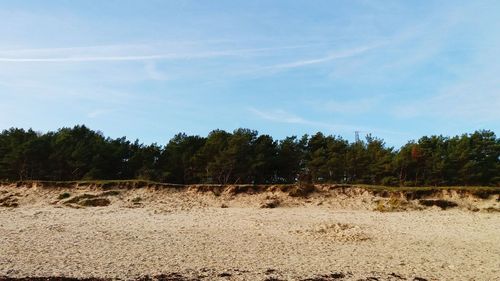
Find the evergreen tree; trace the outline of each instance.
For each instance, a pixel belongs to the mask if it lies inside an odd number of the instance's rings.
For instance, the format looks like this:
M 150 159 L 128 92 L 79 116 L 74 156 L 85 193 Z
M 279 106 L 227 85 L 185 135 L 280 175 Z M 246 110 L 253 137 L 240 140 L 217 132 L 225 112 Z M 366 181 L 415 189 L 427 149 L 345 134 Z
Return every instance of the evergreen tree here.
M 13 128 L 0 132 L 0 180 L 71 180 L 94 179 L 144 179 L 176 183 L 218 183 L 222 184 L 247 183 L 293 183 L 300 180 L 335 183 L 339 182 L 396 185 L 500 185 L 500 139 L 491 131 L 484 130 L 453 137 L 435 136 L 425 136 L 416 141 L 410 141 L 397 150 L 386 146 L 383 140 L 368 135 L 365 141 L 348 142 L 340 137 L 325 135 L 319 132 L 311 136 L 305 135 L 301 138 L 288 137 L 276 142 L 270 135 L 258 135 L 257 131 L 239 128 L 232 133 L 214 129 L 207 137 L 191 136 L 182 133 L 174 136 L 165 146 L 141 144 L 138 140 L 131 142 L 124 137 L 115 139 L 105 138 L 101 132 L 91 130 L 85 126 L 76 126 L 42 134 L 31 130 Z

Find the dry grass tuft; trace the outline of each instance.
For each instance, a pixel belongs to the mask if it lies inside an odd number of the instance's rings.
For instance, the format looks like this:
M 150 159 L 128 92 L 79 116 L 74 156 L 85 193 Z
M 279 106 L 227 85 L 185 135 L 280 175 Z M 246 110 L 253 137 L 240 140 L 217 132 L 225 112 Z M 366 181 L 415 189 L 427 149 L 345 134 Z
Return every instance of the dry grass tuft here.
M 102 196 L 117 196 L 121 194 L 121 192 L 117 190 L 108 190 L 110 191 L 105 191 L 100 194 Z
M 13 193 L 0 199 L 0 206 L 3 207 L 7 207 L 14 208 L 19 206 L 18 200 Z
M 65 193 L 61 193 L 58 197 L 58 200 L 61 200 L 66 199 L 72 196 L 71 195 L 71 194 L 67 192 L 63 192 Z
M 99 207 L 106 206 L 110 205 L 111 201 L 109 199 L 105 198 L 94 198 L 90 199 L 86 199 L 79 202 L 78 204 L 82 206 L 89 207 Z
M 268 199 L 260 205 L 260 208 L 277 208 L 281 203 L 282 202 L 278 199 Z
M 109 199 L 100 197 L 100 195 L 88 194 L 83 194 L 74 197 L 64 202 L 64 204 L 65 204 L 71 207 L 81 206 L 88 207 L 96 207 L 107 206 L 111 204 L 111 202 Z
M 420 204 L 427 207 L 436 206 L 444 210 L 445 209 L 456 207 L 458 206 L 458 204 L 454 202 L 446 200 L 438 199 L 432 199 L 434 200 L 426 199 L 422 199 L 420 200 L 419 201 L 419 205 Z
M 296 197 L 306 197 L 310 194 L 316 191 L 316 189 L 314 185 L 312 184 L 305 183 L 301 183 L 296 185 L 288 192 L 289 196 Z
M 386 212 L 394 212 L 403 211 L 407 210 L 410 206 L 409 202 L 405 200 L 401 199 L 397 197 L 392 197 L 388 200 L 382 200 L 378 201 L 376 206 L 373 211 Z

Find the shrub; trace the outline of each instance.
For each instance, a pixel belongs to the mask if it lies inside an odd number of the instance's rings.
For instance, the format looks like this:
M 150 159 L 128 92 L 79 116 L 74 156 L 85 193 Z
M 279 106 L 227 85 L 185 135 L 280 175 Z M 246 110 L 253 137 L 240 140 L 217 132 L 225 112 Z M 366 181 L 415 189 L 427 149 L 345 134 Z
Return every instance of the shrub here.
M 62 193 L 58 196 L 59 201 L 60 200 L 65 199 L 70 197 L 71 195 L 70 193 L 66 192 Z
M 263 204 L 261 204 L 260 208 L 275 208 L 279 206 L 281 202 L 277 199 L 266 200 Z
M 406 210 L 408 206 L 408 202 L 396 197 L 391 197 L 389 200 L 385 201 L 382 200 L 378 201 L 376 206 L 374 209 L 375 211 L 384 212 L 393 212 L 402 211 Z
M 458 205 L 458 204 L 454 202 L 440 199 L 434 200 L 429 200 L 421 199 L 420 201 L 419 199 L 419 204 L 426 206 L 437 206 L 441 208 L 442 209 L 446 209 L 459 206 Z
M 314 185 L 309 183 L 300 183 L 296 185 L 289 191 L 289 195 L 293 197 L 305 197 L 316 190 Z

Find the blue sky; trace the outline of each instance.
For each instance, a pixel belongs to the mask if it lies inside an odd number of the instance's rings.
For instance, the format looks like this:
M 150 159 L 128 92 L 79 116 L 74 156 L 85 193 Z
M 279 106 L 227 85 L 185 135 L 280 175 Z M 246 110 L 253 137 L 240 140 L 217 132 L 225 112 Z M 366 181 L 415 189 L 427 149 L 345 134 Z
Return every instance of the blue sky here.
M 27 1 L 0 1 L 0 128 L 20 127 L 46 131 L 77 124 L 85 124 L 112 137 L 139 138 L 142 142 L 164 144 L 177 132 L 205 135 L 215 128 L 230 130 L 240 127 L 251 128 L 278 138 L 320 131 L 353 140 L 355 130 L 381 137 L 390 145 L 397 147 L 409 140 L 432 134 L 454 135 L 481 129 L 489 129 L 499 133 L 500 122 L 500 1 L 182 1 Z

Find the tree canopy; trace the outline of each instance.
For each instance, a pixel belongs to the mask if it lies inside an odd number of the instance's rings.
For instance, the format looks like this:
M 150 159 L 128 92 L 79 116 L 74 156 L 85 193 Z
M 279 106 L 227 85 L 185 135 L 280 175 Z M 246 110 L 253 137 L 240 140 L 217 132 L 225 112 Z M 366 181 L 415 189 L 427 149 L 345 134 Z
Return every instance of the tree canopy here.
M 145 145 L 136 140 L 132 142 L 123 137 L 115 139 L 109 138 L 80 124 L 72 128 L 62 128 L 55 132 L 42 133 L 16 128 L 5 130 L 0 134 L 0 179 L 9 181 L 22 180 L 58 180 L 125 179 L 143 179 L 182 184 L 203 183 L 231 184 L 238 183 L 270 184 L 275 183 L 293 183 L 304 177 L 315 183 L 355 183 L 410 186 L 417 185 L 500 185 L 500 140 L 493 131 L 484 130 L 452 137 L 438 136 L 425 136 L 415 141 L 410 141 L 397 150 L 386 145 L 383 140 L 369 135 L 363 140 L 350 142 L 339 136 L 325 135 L 319 132 L 311 136 L 305 135 L 301 137 L 291 136 L 278 141 L 267 135 L 259 135 L 257 131 L 241 128 L 231 132 L 216 130 L 209 133 L 207 137 L 191 136 L 181 133 L 177 134 L 165 145 Z

